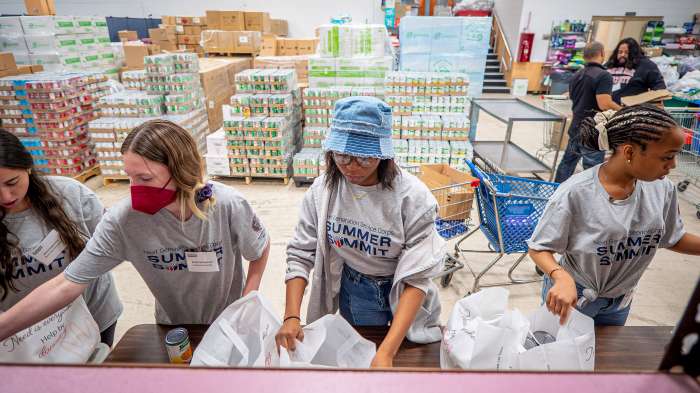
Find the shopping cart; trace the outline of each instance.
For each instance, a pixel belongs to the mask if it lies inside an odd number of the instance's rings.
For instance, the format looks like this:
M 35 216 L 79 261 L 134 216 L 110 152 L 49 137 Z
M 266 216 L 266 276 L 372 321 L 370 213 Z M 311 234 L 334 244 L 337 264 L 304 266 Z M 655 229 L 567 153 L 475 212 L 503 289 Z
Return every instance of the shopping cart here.
M 543 147 L 536 152 L 536 157 L 541 160 L 544 160 L 546 156 L 557 151 L 557 149 L 564 149 L 566 146 L 565 142 L 566 138 L 561 139 L 563 146 L 557 146 L 560 140 L 560 136 L 562 128 L 559 124 L 545 121 L 543 129 Z M 543 109 L 551 113 L 564 116 L 567 118 L 566 122 L 570 122 L 572 103 L 568 96 L 562 95 L 542 95 L 543 103 Z M 568 130 L 565 122 L 564 130 Z
M 527 255 L 528 247 L 526 242 L 531 236 L 550 198 L 558 187 L 557 183 L 534 180 L 484 172 L 471 161 L 465 160 L 474 175 L 479 181 L 476 187 L 476 195 L 480 224 L 468 233 L 455 244 L 454 256 L 449 256 L 453 264 L 462 264 L 459 260 L 464 259 L 475 279 L 470 294 L 482 287 L 522 284 L 539 281 L 539 278 L 525 280 L 513 278 L 513 272 Z M 504 255 L 522 253 L 508 270 L 508 282 L 480 285 L 480 280 Z M 498 255 L 477 274 L 463 255 L 468 252 L 479 253 L 494 253 Z M 488 240 L 490 250 L 473 250 L 460 248 L 461 243 L 480 230 Z
M 450 240 L 467 233 L 472 224 L 471 216 L 471 212 L 475 194 L 474 190 L 479 186 L 479 180 L 455 184 L 429 189 L 438 203 L 438 212 L 435 224 L 438 234 L 446 240 Z M 441 285 L 446 288 L 450 283 L 453 276 L 454 272 L 463 268 L 464 264 L 458 259 L 446 253 L 444 262 L 445 266 L 443 271 L 434 278 L 441 278 Z M 421 169 L 419 165 L 401 164 L 402 169 L 417 176 L 421 175 Z
M 683 129 L 686 136 L 683 148 L 677 159 L 677 166 L 674 175 L 678 180 L 677 187 L 680 196 L 696 206 L 696 215 L 700 220 L 700 110 L 696 109 L 695 110 L 684 108 L 667 108 L 667 110 Z

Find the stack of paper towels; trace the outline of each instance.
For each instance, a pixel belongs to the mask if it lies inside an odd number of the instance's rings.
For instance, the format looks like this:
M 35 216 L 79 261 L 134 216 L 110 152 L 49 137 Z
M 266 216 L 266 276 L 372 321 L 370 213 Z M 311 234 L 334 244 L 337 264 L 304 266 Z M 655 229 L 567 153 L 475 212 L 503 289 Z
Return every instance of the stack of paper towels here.
M 348 25 L 326 24 L 318 27 L 320 41 L 319 50 L 320 57 L 342 57 L 346 58 L 363 57 L 382 57 L 387 54 L 386 47 L 388 40 L 388 34 L 385 26 L 378 24 L 354 25 Z

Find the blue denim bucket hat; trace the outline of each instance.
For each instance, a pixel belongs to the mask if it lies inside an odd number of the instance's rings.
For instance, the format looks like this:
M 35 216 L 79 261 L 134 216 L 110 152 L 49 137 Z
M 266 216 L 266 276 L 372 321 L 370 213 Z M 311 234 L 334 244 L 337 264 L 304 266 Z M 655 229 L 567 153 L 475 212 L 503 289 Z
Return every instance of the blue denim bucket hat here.
M 391 108 L 383 101 L 373 97 L 360 96 L 344 98 L 336 102 L 333 119 L 329 134 L 324 143 L 324 150 L 360 157 L 371 157 L 383 159 L 390 159 L 394 157 L 391 135 L 392 118 L 391 113 Z

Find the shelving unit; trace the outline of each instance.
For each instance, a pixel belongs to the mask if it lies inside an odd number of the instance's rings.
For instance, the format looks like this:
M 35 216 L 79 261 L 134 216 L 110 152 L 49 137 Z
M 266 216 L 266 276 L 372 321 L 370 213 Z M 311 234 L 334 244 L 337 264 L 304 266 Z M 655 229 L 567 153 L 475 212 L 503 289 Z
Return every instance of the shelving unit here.
M 548 47 L 546 61 L 544 66 L 552 70 L 576 70 L 582 67 L 578 65 L 574 66 L 567 64 L 562 64 L 556 53 L 570 53 L 569 60 L 578 56 L 582 56 L 583 47 L 588 40 L 590 31 L 586 23 L 584 30 L 568 31 L 561 31 L 560 25 L 554 25 L 550 34 Z M 572 47 L 571 43 L 572 39 L 574 43 Z

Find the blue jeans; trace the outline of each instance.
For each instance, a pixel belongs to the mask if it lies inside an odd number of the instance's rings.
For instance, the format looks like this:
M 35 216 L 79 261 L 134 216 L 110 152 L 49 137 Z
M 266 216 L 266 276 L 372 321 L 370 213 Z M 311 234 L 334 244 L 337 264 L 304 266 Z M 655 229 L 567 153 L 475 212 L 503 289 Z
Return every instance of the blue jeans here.
M 564 182 L 573 175 L 578 164 L 579 160 L 583 159 L 583 169 L 588 169 L 604 162 L 605 152 L 596 150 L 589 149 L 581 144 L 577 135 L 571 135 L 564 154 L 556 172 L 555 182 L 560 183 Z
M 624 326 L 630 310 L 630 305 L 622 309 L 618 309 L 624 297 L 624 295 L 616 298 L 599 298 L 592 302 L 587 303 L 583 308 L 577 308 L 578 311 L 594 319 L 595 325 L 607 325 Z M 553 283 L 551 279 L 545 275 L 542 290 L 542 302 L 545 303 L 547 294 Z M 581 298 L 584 287 L 576 283 L 577 297 Z
M 378 277 L 368 276 L 356 271 L 345 264 L 343 268 L 340 292 L 340 313 L 352 326 L 387 326 L 393 318 L 389 301 L 389 295 L 394 277 Z

